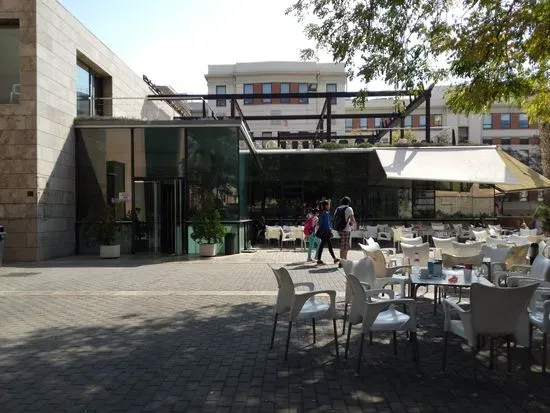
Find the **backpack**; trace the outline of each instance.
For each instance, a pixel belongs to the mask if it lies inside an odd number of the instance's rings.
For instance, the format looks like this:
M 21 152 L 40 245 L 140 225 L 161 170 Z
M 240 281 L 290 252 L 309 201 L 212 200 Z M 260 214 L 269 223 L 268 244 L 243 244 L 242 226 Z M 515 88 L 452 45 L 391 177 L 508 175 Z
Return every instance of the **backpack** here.
M 347 222 L 345 216 L 345 212 L 348 207 L 347 205 L 342 205 L 337 208 L 334 215 L 334 221 L 333 226 L 336 231 L 344 231 L 347 225 Z
M 309 218 L 308 218 L 304 225 L 304 235 L 309 236 L 313 233 L 314 229 L 313 221 L 314 221 L 315 216 L 313 215 Z

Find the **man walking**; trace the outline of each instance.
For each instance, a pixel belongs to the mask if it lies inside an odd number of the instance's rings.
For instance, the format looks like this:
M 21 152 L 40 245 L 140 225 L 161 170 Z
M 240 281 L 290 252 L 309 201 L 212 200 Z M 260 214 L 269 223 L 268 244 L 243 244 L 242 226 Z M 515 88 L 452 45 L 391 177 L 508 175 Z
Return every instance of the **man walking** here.
M 350 206 L 351 201 L 349 197 L 345 196 L 340 200 L 340 205 L 336 210 L 334 216 L 334 229 L 339 232 L 340 242 L 340 259 L 347 259 L 347 253 L 351 246 L 351 230 L 356 227 L 356 223 L 353 210 Z

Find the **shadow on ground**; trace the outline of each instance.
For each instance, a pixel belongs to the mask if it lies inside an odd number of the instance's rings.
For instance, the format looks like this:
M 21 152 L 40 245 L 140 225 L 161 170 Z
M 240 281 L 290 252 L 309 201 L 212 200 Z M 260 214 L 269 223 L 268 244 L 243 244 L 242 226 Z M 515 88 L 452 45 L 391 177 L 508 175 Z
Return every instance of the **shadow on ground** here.
M 514 372 L 510 375 L 505 374 L 505 361 L 498 359 L 496 370 L 478 369 L 478 397 L 472 396 L 471 356 L 459 340 L 450 340 L 448 374 L 441 373 L 441 317 L 433 317 L 429 301 L 420 302 L 420 369 L 412 362 L 410 345 L 404 336 L 399 336 L 399 355 L 394 357 L 388 335 L 375 335 L 374 345 L 365 347 L 361 376 L 355 377 L 359 327 L 354 330 L 349 361 L 335 359 L 331 322 L 317 323 L 317 345 L 311 345 L 311 326 L 301 323 L 293 332 L 288 363 L 283 361 L 286 324 L 280 323 L 274 350 L 269 350 L 273 306 L 261 301 L 236 304 L 197 305 L 195 310 L 184 311 L 166 318 L 147 318 L 143 311 L 130 311 L 118 318 L 119 325 L 38 329 L 28 337 L 0 341 L 0 411 L 80 412 L 143 411 L 159 412 L 178 411 L 272 411 L 288 409 L 299 411 L 345 411 L 354 409 L 381 412 L 547 411 L 550 407 L 548 379 L 527 371 L 525 350 L 518 348 L 514 353 Z M 341 357 L 345 337 L 339 336 Z M 486 353 L 481 353 L 480 360 L 486 364 Z

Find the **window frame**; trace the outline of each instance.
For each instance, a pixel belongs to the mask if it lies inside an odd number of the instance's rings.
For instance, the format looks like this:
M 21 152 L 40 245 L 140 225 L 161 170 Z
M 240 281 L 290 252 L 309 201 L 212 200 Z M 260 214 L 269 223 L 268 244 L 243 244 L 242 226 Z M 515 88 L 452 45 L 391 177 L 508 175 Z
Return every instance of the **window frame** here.
M 353 119 L 351 118 L 346 118 L 345 121 L 345 128 L 346 130 L 350 130 L 353 129 Z
M 262 94 L 272 94 L 272 83 L 262 83 Z M 262 98 L 262 104 L 271 104 L 272 102 L 272 98 Z M 267 92 L 263 89 L 268 86 L 269 86 L 269 92 Z
M 329 93 L 336 93 L 337 91 L 337 83 L 327 83 L 326 86 L 326 92 Z M 336 97 L 332 97 L 331 100 L 331 105 L 333 105 L 337 104 L 337 99 Z M 334 86 L 334 90 L 329 90 L 329 86 Z
M 283 94 L 289 94 L 290 92 L 291 86 L 290 88 L 290 83 L 286 82 L 282 82 L 284 83 L 280 83 L 280 93 Z M 286 104 L 290 103 L 290 98 L 286 97 L 285 98 L 281 97 L 280 99 L 280 103 L 282 104 Z M 285 85 L 288 87 L 288 91 L 283 91 L 283 85 Z
M 529 128 L 529 119 L 526 113 L 519 113 L 518 120 L 518 124 L 520 129 L 525 129 Z M 522 117 L 524 118 L 522 121 Z
M 419 127 L 426 127 L 426 115 L 419 115 Z M 422 123 L 422 119 L 424 120 Z
M 6 83 L 7 90 L 7 94 L 6 96 L 10 98 L 5 101 L 0 102 L 0 104 L 15 105 L 20 104 L 21 93 L 22 75 L 20 62 L 22 53 L 21 46 L 21 42 L 22 34 L 20 20 L 18 19 L 6 19 L 0 19 L 0 27 L 9 30 L 17 30 L 17 68 L 17 83 L 12 83 L 10 88 L 10 83 Z M 17 92 L 16 88 L 17 84 L 19 86 L 19 90 Z
M 216 95 L 227 94 L 227 85 L 216 85 L 215 87 Z M 217 99 L 216 102 L 216 107 L 226 107 L 227 105 L 227 101 L 224 99 Z M 219 88 L 223 88 L 222 87 L 224 88 L 224 92 L 222 93 L 219 92 Z
M 501 113 L 500 116 L 500 128 L 503 129 L 510 129 L 511 127 L 511 114 L 509 113 Z M 503 122 L 503 116 L 507 116 L 508 120 L 507 121 L 507 127 Z
M 367 130 L 368 128 L 368 118 L 360 118 L 360 130 Z
M 374 123 L 375 128 L 381 128 L 382 126 L 382 118 L 376 117 L 375 116 Z
M 437 127 L 441 127 L 443 123 L 442 120 L 442 114 L 434 114 L 434 121 L 432 126 Z
M 243 84 L 243 94 L 247 95 L 248 94 L 253 94 L 254 92 L 254 84 L 246 83 L 248 84 Z M 243 104 L 246 105 L 250 105 L 254 103 L 254 99 L 252 98 L 244 98 L 243 100 Z M 251 92 L 246 92 L 247 86 L 250 86 L 251 90 Z
M 308 93 L 309 89 L 308 83 L 298 83 L 298 93 Z M 309 102 L 309 98 L 304 98 L 300 97 L 302 98 L 298 98 L 298 103 L 301 104 L 308 104 Z M 305 86 L 305 92 L 299 90 L 303 87 L 301 86 Z
M 493 127 L 492 114 L 483 114 L 482 119 L 482 129 L 492 129 Z
M 405 116 L 404 121 L 404 127 L 407 128 L 412 128 L 412 115 L 407 115 L 409 116 Z

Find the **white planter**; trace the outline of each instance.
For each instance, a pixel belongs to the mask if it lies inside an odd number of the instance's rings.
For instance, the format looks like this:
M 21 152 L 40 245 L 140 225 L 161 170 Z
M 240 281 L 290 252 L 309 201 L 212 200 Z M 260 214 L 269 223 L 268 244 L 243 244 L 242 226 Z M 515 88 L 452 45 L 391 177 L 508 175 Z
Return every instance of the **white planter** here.
M 101 246 L 100 247 L 100 257 L 103 258 L 119 258 L 120 256 L 120 245 L 103 245 Z
M 216 250 L 217 244 L 206 244 L 202 243 L 204 244 L 200 244 L 199 252 L 200 256 L 207 257 L 212 257 L 216 255 Z

